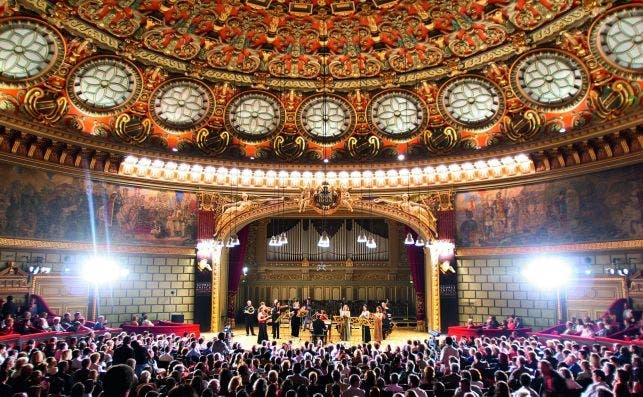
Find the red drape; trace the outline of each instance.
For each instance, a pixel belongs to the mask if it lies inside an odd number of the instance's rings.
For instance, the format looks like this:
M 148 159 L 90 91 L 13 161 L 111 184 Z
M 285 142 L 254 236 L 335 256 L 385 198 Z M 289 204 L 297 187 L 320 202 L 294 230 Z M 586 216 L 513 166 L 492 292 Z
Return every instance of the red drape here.
M 447 210 L 443 211 L 437 211 L 437 218 L 438 240 L 448 240 L 455 243 L 456 235 L 456 231 L 455 210 Z
M 414 245 L 405 245 L 412 279 L 416 295 L 416 320 L 425 320 L 424 298 L 425 292 L 425 279 L 424 256 L 424 251 L 423 247 L 417 247 Z M 417 238 L 417 234 L 409 227 L 405 226 L 405 235 L 410 232 L 414 237 L 415 240 Z
M 240 282 L 243 271 L 245 257 L 248 245 L 249 226 L 246 226 L 237 233 L 240 243 L 237 247 L 230 249 L 228 275 L 228 306 L 227 310 L 228 318 L 234 318 L 235 313 L 234 300 L 238 292 Z
M 206 239 L 210 239 L 213 237 L 215 222 L 215 215 L 214 211 L 210 211 L 198 210 L 198 222 L 197 239 L 201 240 Z

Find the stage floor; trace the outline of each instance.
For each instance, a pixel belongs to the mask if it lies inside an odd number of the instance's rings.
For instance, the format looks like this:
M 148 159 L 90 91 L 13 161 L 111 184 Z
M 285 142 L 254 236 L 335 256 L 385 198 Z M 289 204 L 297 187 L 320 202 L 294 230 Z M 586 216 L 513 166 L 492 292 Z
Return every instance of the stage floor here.
M 427 332 L 421 332 L 417 331 L 413 328 L 406 328 L 396 327 L 388 338 L 381 342 L 383 346 L 387 345 L 395 346 L 404 345 L 409 340 L 425 340 L 429 336 Z M 311 333 L 307 330 L 301 330 L 299 338 L 290 338 L 290 328 L 285 326 L 280 329 L 281 338 L 277 340 L 281 343 L 292 341 L 294 345 L 298 347 L 311 340 Z M 257 343 L 257 336 L 246 336 L 245 330 L 245 326 L 239 326 L 234 329 L 234 335 L 233 342 L 240 342 L 244 348 L 248 349 Z M 361 329 L 354 328 L 351 333 L 351 340 L 344 343 L 351 346 L 361 343 Z M 329 342 L 335 343 L 340 342 L 339 333 L 333 328 Z M 216 337 L 216 333 L 200 333 L 203 338 L 209 339 Z M 255 334 L 258 334 L 258 327 L 255 327 Z M 268 332 L 272 342 L 270 327 Z

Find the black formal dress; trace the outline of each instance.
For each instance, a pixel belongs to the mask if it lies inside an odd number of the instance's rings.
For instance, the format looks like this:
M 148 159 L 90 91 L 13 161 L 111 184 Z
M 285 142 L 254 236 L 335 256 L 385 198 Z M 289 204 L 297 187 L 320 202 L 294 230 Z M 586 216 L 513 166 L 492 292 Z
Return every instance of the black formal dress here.
M 301 319 L 298 315 L 299 309 L 301 308 L 297 307 L 293 307 L 292 309 L 293 309 L 291 317 L 291 336 L 299 338 L 299 334 L 301 325 Z
M 318 318 L 312 321 L 312 332 L 313 342 L 315 342 L 317 338 L 321 338 L 324 343 L 326 343 L 326 333 L 327 329 L 325 324 L 323 320 L 322 320 Z
M 267 325 L 267 321 L 269 317 L 270 316 L 266 313 L 260 313 L 258 316 L 258 325 L 259 329 L 257 343 L 260 344 L 264 341 L 268 340 Z

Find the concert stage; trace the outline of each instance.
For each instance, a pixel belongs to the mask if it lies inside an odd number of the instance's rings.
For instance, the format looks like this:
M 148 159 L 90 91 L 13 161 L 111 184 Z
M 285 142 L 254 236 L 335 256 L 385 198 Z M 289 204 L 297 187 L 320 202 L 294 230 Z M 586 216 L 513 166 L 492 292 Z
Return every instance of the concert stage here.
M 389 344 L 393 346 L 397 346 L 406 344 L 407 340 L 424 340 L 430 337 L 427 332 L 419 332 L 412 328 L 398 328 L 394 329 L 391 335 L 386 339 L 382 341 L 382 345 Z M 281 335 L 278 343 L 284 343 L 292 340 L 294 345 L 298 347 L 311 340 L 311 333 L 307 330 L 301 330 L 299 338 L 290 338 L 290 327 L 283 326 L 280 331 Z M 257 336 L 245 336 L 245 326 L 242 325 L 235 328 L 233 341 L 241 343 L 244 348 L 249 348 L 257 343 Z M 351 340 L 346 344 L 353 345 L 361 343 L 361 329 L 354 328 L 351 333 Z M 336 343 L 340 342 L 340 334 L 333 328 L 329 343 Z M 217 333 L 202 333 L 201 336 L 207 338 L 215 337 Z M 258 327 L 255 327 L 255 334 L 258 334 Z M 271 330 L 269 326 L 268 333 L 271 336 Z M 273 341 L 271 337 L 268 339 Z

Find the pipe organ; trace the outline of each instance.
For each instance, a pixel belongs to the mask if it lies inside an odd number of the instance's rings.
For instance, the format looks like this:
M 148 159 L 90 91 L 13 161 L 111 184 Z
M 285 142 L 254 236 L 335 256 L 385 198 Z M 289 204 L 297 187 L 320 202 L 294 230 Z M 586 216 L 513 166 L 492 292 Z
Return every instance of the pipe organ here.
M 267 247 L 267 261 L 271 262 L 284 261 L 307 261 L 314 262 L 344 261 L 348 259 L 357 262 L 387 262 L 389 258 L 388 238 L 371 233 L 356 222 L 351 222 L 352 226 L 348 228 L 348 222 L 343 222 L 339 230 L 330 237 L 330 248 L 319 248 L 317 244 L 321 236 L 317 229 L 311 226 L 306 227 L 307 220 L 300 220 L 296 225 L 285 232 L 289 243 L 281 246 L 267 246 L 272 234 L 268 229 L 265 243 Z M 357 243 L 357 237 L 361 234 L 372 236 L 376 243 L 377 248 L 368 248 L 365 243 Z

